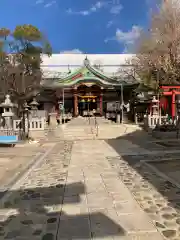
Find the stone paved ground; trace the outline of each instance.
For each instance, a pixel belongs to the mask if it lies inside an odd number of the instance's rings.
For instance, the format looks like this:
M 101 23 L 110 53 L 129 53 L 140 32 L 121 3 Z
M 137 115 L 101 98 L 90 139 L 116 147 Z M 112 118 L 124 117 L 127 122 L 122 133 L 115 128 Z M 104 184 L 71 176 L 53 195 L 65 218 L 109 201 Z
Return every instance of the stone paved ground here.
M 85 232 L 81 232 L 81 226 L 77 224 L 74 230 L 73 224 L 69 224 L 67 229 L 60 225 L 58 239 L 102 239 L 137 240 L 163 239 L 148 217 L 143 211 L 133 198 L 131 194 L 123 183 L 119 180 L 117 175 L 110 166 L 107 160 L 107 156 L 116 157 L 117 153 L 103 140 L 90 140 L 88 141 L 75 141 L 73 147 L 71 162 L 68 173 L 67 184 L 80 181 L 84 183 L 86 193 L 85 195 L 79 204 L 70 206 L 66 205 L 63 205 L 63 211 L 69 215 L 73 214 L 76 215 L 80 213 L 86 216 L 89 212 L 89 221 L 87 218 L 83 220 Z M 74 232 L 74 238 L 72 236 L 68 238 L 68 232 Z M 91 238 L 87 234 L 89 227 L 91 231 Z M 73 222 L 69 216 L 69 222 Z M 67 194 L 71 196 L 72 192 Z
M 54 239 L 53 236 L 56 236 L 58 221 L 61 211 L 67 172 L 67 168 L 69 163 L 72 144 L 72 142 L 67 142 L 65 141 L 55 145 L 49 154 L 44 156 L 38 164 L 34 165 L 33 169 L 14 185 L 9 192 L 7 198 L 6 196 L 1 200 L 0 223 L 0 239 Z M 70 188 L 74 188 L 73 184 Z M 82 188 L 80 183 L 80 190 Z
M 123 157 L 108 158 L 109 162 L 118 174 L 123 183 L 127 186 L 134 197 L 141 207 L 149 216 L 152 220 L 154 224 L 163 235 L 168 239 L 180 239 L 180 191 L 178 187 L 152 170 L 149 166 L 142 162 L 137 163 L 134 165 L 129 165 L 128 161 L 123 159 L 127 159 L 127 156 L 121 156 Z
M 118 154 L 105 142 L 101 140 L 77 141 L 64 141 L 58 143 L 54 143 L 54 148 L 42 159 L 40 163 L 35 165 L 32 170 L 14 185 L 9 192 L 9 195 L 1 200 L 0 222 L 0 231 L 1 239 L 26 239 L 45 240 L 56 239 L 60 240 L 79 239 L 93 239 L 146 240 L 154 239 L 158 240 L 162 239 L 162 237 L 146 215 L 138 205 L 131 195 L 127 188 L 121 182 L 110 166 L 107 160 L 107 156 L 115 157 Z
M 25 144 L 20 144 L 13 148 L 11 147 L 0 147 L 0 189 L 6 188 L 11 182 L 14 182 L 14 179 L 18 177 L 19 174 L 29 166 L 32 162 L 36 160 L 36 158 L 40 157 L 40 155 L 44 153 L 47 148 L 48 147 L 44 145 L 40 146 L 37 144 L 31 144 L 33 145 Z
M 172 239 L 176 240 L 180 239 L 180 173 L 179 168 L 180 164 L 179 160 L 180 152 L 177 142 L 172 143 L 167 149 L 166 140 L 163 144 L 157 145 L 154 140 L 151 141 L 144 139 L 141 143 L 138 138 L 136 142 L 132 135 L 131 137 L 125 136 L 124 138 L 131 142 L 137 143 L 141 147 L 148 150 L 147 152 L 143 151 L 139 152 L 135 151 L 131 151 L 131 149 L 124 151 L 120 145 L 124 142 L 123 138 L 106 141 L 118 152 L 119 156 L 112 157 L 108 157 L 109 162 L 118 175 L 120 180 L 126 185 L 139 205 L 147 214 L 151 219 L 153 223 L 166 239 Z M 126 149 L 128 149 L 127 145 Z
M 180 203 L 179 199 L 180 193 L 179 188 L 156 173 L 147 161 L 154 161 L 172 157 L 177 158 L 180 152 L 165 153 L 166 148 L 153 143 L 151 138 L 142 136 L 134 127 L 126 132 L 128 127 L 112 126 L 107 124 L 107 132 L 101 132 L 106 140 L 100 139 L 94 139 L 94 134 L 89 131 L 89 140 L 85 140 L 88 127 L 87 123 L 82 123 L 78 128 L 78 121 L 68 124 L 65 129 L 60 128 L 52 131 L 39 149 L 41 154 L 32 167 L 10 188 L 8 193 L 1 198 L 0 203 L 0 239 L 35 240 L 107 239 L 116 240 L 145 240 L 180 239 Z M 114 137 L 120 133 L 120 138 L 108 140 L 112 136 Z M 23 154 L 20 148 L 15 148 L 18 154 Z M 102 122 L 101 131 L 106 128 Z M 69 131 L 74 129 L 71 136 Z M 29 154 L 27 149 L 24 156 Z M 3 156 L 8 156 L 6 151 Z M 78 130 L 83 127 L 83 131 Z

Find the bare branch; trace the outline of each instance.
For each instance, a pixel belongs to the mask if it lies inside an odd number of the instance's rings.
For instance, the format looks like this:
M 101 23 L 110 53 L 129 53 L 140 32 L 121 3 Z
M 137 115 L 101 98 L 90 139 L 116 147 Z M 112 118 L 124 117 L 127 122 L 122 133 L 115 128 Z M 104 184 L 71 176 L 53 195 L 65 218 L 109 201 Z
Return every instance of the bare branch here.
M 137 53 L 137 57 L 133 60 L 136 67 L 136 71 L 153 85 L 153 81 L 157 81 L 157 76 L 161 77 L 159 78 L 160 82 L 164 84 L 169 83 L 180 83 L 180 23 L 180 7 L 176 4 L 180 4 L 174 0 L 169 0 L 163 2 L 158 12 L 153 15 L 152 18 L 151 27 L 147 33 L 143 33 L 141 37 L 141 41 Z

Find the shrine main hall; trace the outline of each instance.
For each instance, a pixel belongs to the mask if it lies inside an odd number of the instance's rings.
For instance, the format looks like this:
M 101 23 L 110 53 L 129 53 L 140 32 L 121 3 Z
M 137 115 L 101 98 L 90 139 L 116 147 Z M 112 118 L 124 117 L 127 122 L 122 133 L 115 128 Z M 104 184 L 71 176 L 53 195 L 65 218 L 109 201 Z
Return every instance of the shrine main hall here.
M 42 109 L 43 109 L 50 113 L 58 110 L 60 102 L 64 107 L 64 112 L 71 112 L 74 116 L 83 115 L 83 111 L 96 111 L 99 115 L 103 115 L 103 113 L 107 107 L 116 102 L 128 102 L 131 96 L 132 91 L 138 84 L 138 78 L 135 73 L 131 60 L 134 55 L 126 54 L 54 54 L 50 57 L 46 56 L 42 56 L 42 61 L 41 68 L 43 73 L 43 77 L 41 83 L 41 91 L 38 100 Z

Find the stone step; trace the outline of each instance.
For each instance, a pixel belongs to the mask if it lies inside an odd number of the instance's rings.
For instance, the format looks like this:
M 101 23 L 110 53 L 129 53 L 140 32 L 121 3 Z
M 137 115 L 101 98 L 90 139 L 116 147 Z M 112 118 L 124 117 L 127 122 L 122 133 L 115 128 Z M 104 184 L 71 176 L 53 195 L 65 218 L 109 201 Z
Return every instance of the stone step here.
M 92 140 L 95 138 L 93 137 L 64 137 L 64 140 Z

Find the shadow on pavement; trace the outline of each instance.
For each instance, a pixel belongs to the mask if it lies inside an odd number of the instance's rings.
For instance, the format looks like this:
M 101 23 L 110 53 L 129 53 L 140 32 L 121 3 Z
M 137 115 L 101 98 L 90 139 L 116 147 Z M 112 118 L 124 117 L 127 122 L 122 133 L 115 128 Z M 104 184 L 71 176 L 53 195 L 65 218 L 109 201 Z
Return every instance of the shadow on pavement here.
M 2 144 L 4 143 L 0 143 L 0 148 L 8 148 L 16 146 L 15 145 L 15 144 L 6 143 Z
M 88 209 L 82 209 L 82 205 L 83 197 L 86 191 L 84 184 L 79 182 L 67 185 L 59 184 L 53 186 L 30 188 L 23 188 L 7 192 L 9 195 L 1 207 L 0 212 L 0 239 L 40 239 L 44 240 L 63 239 L 89 239 L 92 237 L 121 236 L 125 234 L 124 230 L 116 223 L 108 217 L 101 213 L 100 212 L 88 213 Z M 68 213 L 64 210 L 64 206 L 68 209 Z M 77 210 L 71 214 L 71 209 Z M 87 208 L 86 204 L 84 208 Z
M 154 139 L 145 132 L 140 130 L 136 131 L 114 139 L 109 139 L 106 141 L 119 155 L 119 157 L 109 157 L 108 160 L 113 168 L 117 171 L 119 177 L 129 189 L 134 196 L 134 197 L 144 210 L 151 218 L 157 227 L 161 230 L 166 230 L 166 227 L 170 229 L 162 234 L 168 238 L 175 236 L 175 228 L 179 229 L 180 219 L 180 188 L 174 183 L 176 182 L 180 185 L 180 153 L 165 153 L 164 150 L 173 150 L 170 148 L 164 147 L 163 145 L 155 144 L 156 139 Z M 124 140 L 128 140 L 130 144 L 135 144 L 142 149 L 149 150 L 151 154 L 145 153 L 140 153 L 136 152 L 136 146 L 131 153 L 123 153 L 121 145 Z M 161 153 L 153 153 L 153 151 L 158 151 Z M 149 140 L 155 141 L 153 143 Z

